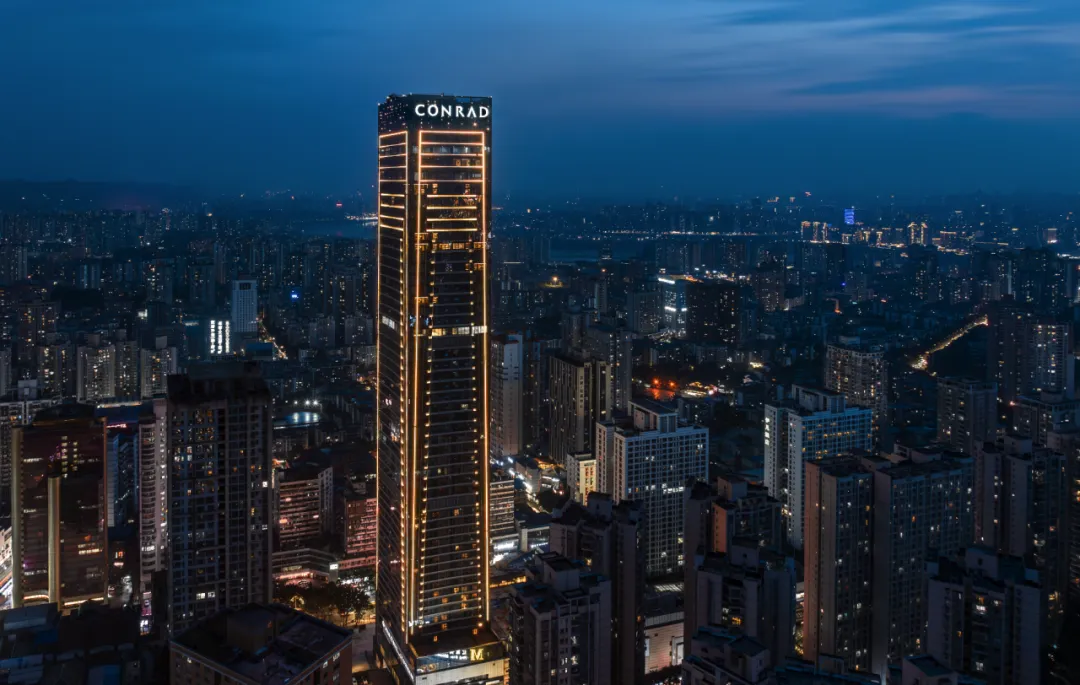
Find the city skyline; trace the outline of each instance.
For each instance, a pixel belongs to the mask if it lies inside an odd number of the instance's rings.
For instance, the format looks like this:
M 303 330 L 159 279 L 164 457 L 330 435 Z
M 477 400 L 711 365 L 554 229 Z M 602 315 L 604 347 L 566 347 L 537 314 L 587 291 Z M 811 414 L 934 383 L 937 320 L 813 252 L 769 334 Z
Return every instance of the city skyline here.
M 1072 123 L 1080 92 L 1072 76 L 1080 65 L 1075 35 L 1080 13 L 1063 0 L 1011 3 L 917 2 L 899 10 L 851 3 L 636 2 L 618 5 L 518 7 L 490 6 L 452 14 L 436 5 L 421 8 L 410 38 L 423 46 L 388 63 L 381 58 L 386 46 L 403 39 L 402 9 L 382 2 L 359 9 L 333 3 L 300 12 L 282 5 L 188 3 L 183 11 L 112 3 L 56 14 L 40 3 L 15 3 L 0 26 L 0 60 L 26 66 L 0 75 L 0 88 L 22 105 L 0 114 L 1 178 L 168 182 L 232 192 L 260 187 L 334 191 L 371 190 L 371 166 L 356 161 L 376 151 L 360 132 L 373 127 L 373 105 L 387 92 L 483 92 L 498 99 L 503 123 L 495 137 L 504 155 L 495 161 L 499 198 L 530 192 L 548 198 L 583 194 L 614 198 L 756 194 L 777 186 L 831 193 L 922 193 L 967 191 L 1074 190 L 1080 182 L 1075 164 L 1080 138 Z M 438 33 L 446 27 L 484 27 L 463 51 L 478 66 L 465 77 L 433 59 Z M 576 30 L 561 30 L 559 13 L 575 19 Z

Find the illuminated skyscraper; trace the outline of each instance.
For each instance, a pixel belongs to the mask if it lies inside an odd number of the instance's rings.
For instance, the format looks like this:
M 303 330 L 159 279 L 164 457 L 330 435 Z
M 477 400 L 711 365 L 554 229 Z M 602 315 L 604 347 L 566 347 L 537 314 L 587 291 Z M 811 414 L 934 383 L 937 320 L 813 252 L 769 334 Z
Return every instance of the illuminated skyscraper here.
M 487 98 L 407 95 L 390 97 L 379 107 L 378 332 L 378 497 L 379 531 L 376 606 L 378 657 L 398 675 L 398 682 L 503 683 L 503 650 L 488 624 L 489 601 L 488 578 L 489 559 L 487 262 L 486 245 L 490 214 L 491 99 Z

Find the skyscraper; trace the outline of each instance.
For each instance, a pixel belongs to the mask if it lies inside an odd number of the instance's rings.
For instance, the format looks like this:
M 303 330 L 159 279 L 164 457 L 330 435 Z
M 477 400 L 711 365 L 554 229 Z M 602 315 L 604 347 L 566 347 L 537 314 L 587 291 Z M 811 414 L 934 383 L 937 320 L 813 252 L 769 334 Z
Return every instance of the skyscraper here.
M 995 383 L 955 378 L 939 378 L 937 385 L 937 440 L 951 449 L 973 455 L 979 444 L 995 439 L 997 420 L 997 387 Z
M 166 460 L 171 470 L 169 481 L 169 625 L 174 634 L 222 610 L 271 600 L 272 486 L 272 399 L 256 363 L 234 362 L 192 367 L 187 374 L 168 377 Z
M 17 607 L 32 603 L 53 602 L 70 609 L 85 601 L 104 601 L 108 589 L 105 484 L 107 454 L 105 422 L 94 416 L 93 408 L 85 405 L 63 405 L 41 411 L 30 426 L 15 428 L 13 434 L 12 501 L 13 605 Z
M 379 546 L 376 599 L 377 653 L 382 663 L 400 673 L 400 681 L 414 681 L 423 674 L 438 673 L 439 682 L 503 682 L 503 649 L 489 627 L 489 517 L 488 430 L 487 239 L 490 216 L 491 102 L 489 98 L 408 95 L 390 97 L 379 107 L 378 232 L 378 478 Z
M 231 303 L 231 314 L 230 319 L 232 333 L 238 335 L 250 335 L 258 332 L 258 300 L 257 281 L 249 279 L 233 280 Z
M 781 502 L 786 523 L 788 540 L 795 549 L 802 549 L 804 517 L 804 463 L 871 449 L 873 410 L 847 406 L 844 395 L 795 385 L 791 402 L 765 405 L 764 430 L 765 463 L 764 468 L 765 483 L 770 495 Z

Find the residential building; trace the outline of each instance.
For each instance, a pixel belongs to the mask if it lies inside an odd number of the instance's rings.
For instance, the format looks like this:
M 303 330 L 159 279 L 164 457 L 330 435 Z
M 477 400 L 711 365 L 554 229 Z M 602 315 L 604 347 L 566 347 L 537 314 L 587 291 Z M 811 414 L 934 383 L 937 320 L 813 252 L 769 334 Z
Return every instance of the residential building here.
M 803 633 L 803 656 L 814 663 L 823 655 L 832 655 L 843 661 L 848 669 L 871 673 L 871 659 L 874 600 L 872 588 L 873 574 L 873 533 L 874 473 L 855 458 L 837 457 L 806 463 L 806 543 L 804 547 L 805 601 Z
M 791 401 L 766 404 L 764 420 L 765 482 L 769 495 L 782 503 L 788 542 L 798 551 L 803 548 L 804 504 L 804 472 L 806 463 L 871 450 L 873 439 L 873 410 L 848 406 L 844 395 L 830 391 L 818 390 L 796 385 L 793 389 Z
M 955 451 L 974 454 L 979 444 L 996 439 L 997 425 L 997 397 L 998 391 L 996 383 L 957 378 L 944 377 L 937 380 L 937 441 Z
M 168 377 L 166 459 L 170 469 L 168 519 L 169 560 L 167 564 L 171 632 L 175 635 L 223 610 L 267 601 L 271 598 L 272 498 L 272 398 L 255 362 L 235 362 L 193 366 L 187 374 Z
M 607 430 L 602 445 L 598 445 L 597 458 L 601 473 L 609 469 L 613 475 L 611 492 L 614 502 L 632 500 L 640 503 L 646 517 L 646 573 L 653 576 L 680 572 L 683 566 L 682 542 L 684 522 L 683 491 L 688 480 L 707 478 L 709 429 L 679 424 L 677 409 L 649 400 L 639 399 L 631 402 L 632 424 Z

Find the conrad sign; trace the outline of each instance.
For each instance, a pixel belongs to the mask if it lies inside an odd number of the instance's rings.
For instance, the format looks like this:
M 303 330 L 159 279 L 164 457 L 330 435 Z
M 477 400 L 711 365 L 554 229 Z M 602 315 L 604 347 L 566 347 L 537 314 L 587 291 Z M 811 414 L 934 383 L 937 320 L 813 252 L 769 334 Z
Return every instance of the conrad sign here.
M 465 105 L 455 104 L 420 103 L 415 106 L 414 112 L 417 116 L 427 117 L 486 119 L 490 117 L 490 108 L 486 106 Z

